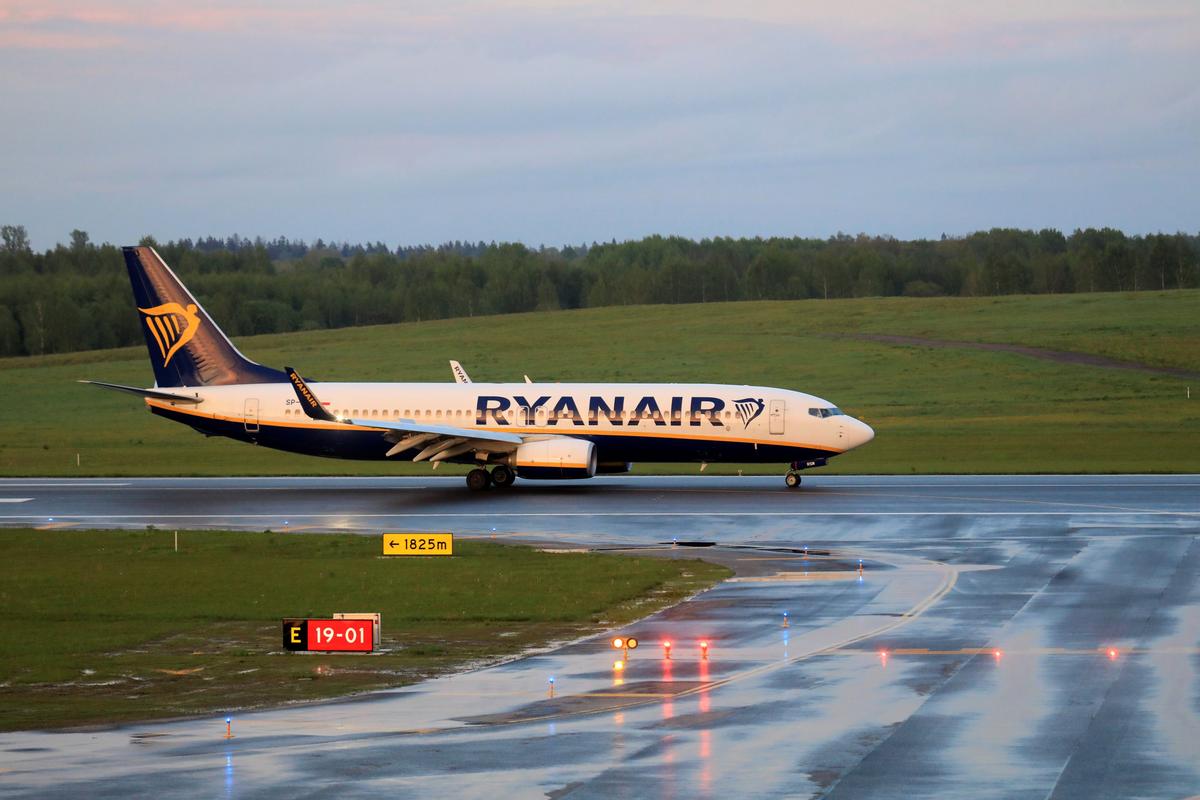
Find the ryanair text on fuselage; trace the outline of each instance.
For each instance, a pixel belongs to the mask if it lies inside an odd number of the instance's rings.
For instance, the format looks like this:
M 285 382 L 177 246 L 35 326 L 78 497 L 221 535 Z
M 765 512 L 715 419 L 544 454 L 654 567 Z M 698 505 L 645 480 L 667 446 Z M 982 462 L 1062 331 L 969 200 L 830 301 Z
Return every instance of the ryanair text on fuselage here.
M 665 414 L 656 397 L 648 395 L 637 398 L 635 402 L 627 402 L 627 398 L 619 395 L 608 398 L 592 394 L 583 402 L 570 395 L 563 395 L 555 399 L 551 394 L 532 397 L 521 396 L 479 395 L 476 402 L 476 424 L 485 425 L 493 422 L 499 425 L 512 425 L 503 413 L 514 409 L 523 413 L 523 421 L 513 421 L 527 426 L 537 424 L 539 411 L 544 413 L 546 425 L 570 424 L 577 426 L 595 426 L 600 424 L 602 419 L 614 426 L 636 426 L 642 423 L 664 426 L 702 426 L 705 421 L 714 426 L 725 427 L 719 415 L 725 408 L 725 401 L 717 397 L 701 396 L 670 396 Z M 625 411 L 628 406 L 632 409 L 627 417 Z M 586 418 L 581 412 L 581 408 L 586 408 Z

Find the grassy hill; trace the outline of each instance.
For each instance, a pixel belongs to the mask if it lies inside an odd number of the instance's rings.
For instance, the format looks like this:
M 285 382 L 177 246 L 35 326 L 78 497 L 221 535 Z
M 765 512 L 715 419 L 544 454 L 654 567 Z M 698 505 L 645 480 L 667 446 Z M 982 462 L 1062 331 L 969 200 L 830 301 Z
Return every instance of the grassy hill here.
M 834 461 L 826 472 L 1200 472 L 1200 380 L 1187 399 L 1188 378 L 1037 360 L 1016 354 L 963 348 L 898 345 L 852 338 L 857 334 L 892 334 L 953 341 L 1009 343 L 1072 351 L 1200 372 L 1200 290 L 1159 293 L 964 298 L 777 301 L 590 309 L 250 337 L 236 343 L 250 357 L 274 366 L 288 364 L 326 380 L 450 381 L 447 359 L 461 359 L 476 381 L 520 380 L 524 372 L 539 380 L 745 382 L 794 388 L 827 398 L 876 427 L 877 439 L 868 446 Z M 138 400 L 74 383 L 80 377 L 145 385 L 153 380 L 143 347 L 0 361 L 0 475 L 297 474 L 424 474 L 426 465 L 343 462 L 287 455 L 224 440 L 208 439 L 147 413 Z M 640 471 L 695 471 L 691 464 L 677 468 L 644 466 Z M 714 464 L 710 472 L 738 469 Z

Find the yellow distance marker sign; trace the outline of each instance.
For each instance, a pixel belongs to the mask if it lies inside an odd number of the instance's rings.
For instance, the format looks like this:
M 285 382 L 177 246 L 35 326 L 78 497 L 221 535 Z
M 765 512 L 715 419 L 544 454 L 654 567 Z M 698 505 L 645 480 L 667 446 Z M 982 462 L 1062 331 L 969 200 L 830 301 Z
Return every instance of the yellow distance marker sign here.
M 382 545 L 384 556 L 453 556 L 453 533 L 384 533 Z

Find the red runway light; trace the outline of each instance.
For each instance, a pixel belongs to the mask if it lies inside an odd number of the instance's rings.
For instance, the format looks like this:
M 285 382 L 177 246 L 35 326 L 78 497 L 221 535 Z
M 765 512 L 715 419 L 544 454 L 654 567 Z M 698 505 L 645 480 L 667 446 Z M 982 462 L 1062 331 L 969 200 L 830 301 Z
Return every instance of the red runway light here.
M 1115 648 L 1108 648 L 1108 656 L 1110 660 L 1116 660 L 1119 654 L 1118 650 Z
M 708 641 L 701 641 L 699 644 L 701 652 L 701 659 L 707 659 L 709 645 Z
M 662 646 L 664 650 L 664 657 L 668 659 L 670 658 L 672 643 L 669 641 L 663 641 Z
M 993 654 L 997 661 L 1001 660 L 1003 654 L 1000 649 L 995 649 Z

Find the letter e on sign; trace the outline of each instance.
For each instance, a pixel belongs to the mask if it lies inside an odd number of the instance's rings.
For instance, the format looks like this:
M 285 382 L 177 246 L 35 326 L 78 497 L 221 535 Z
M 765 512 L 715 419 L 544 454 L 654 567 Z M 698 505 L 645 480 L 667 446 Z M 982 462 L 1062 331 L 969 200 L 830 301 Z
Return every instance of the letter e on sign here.
M 290 651 L 304 651 L 308 650 L 307 633 L 307 620 L 301 619 L 286 619 L 282 621 L 283 648 Z

